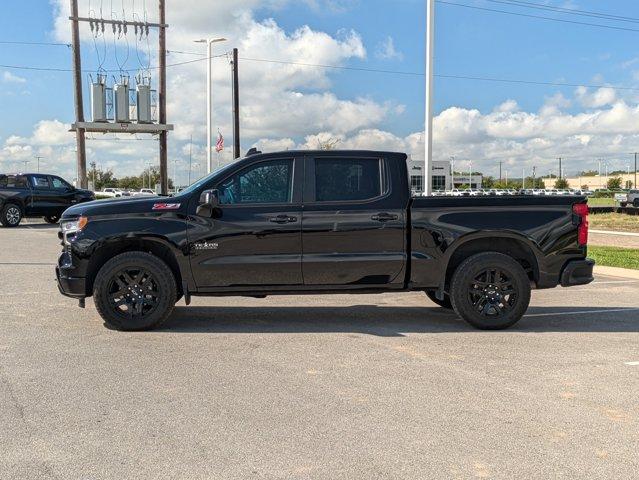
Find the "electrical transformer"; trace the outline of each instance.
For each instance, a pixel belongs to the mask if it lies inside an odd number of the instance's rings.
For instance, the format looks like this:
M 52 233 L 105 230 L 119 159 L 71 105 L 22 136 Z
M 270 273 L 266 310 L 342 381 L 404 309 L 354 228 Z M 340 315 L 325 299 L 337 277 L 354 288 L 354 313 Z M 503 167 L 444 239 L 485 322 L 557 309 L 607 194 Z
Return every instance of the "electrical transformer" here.
M 99 76 L 97 82 L 92 82 L 91 87 L 91 102 L 92 122 L 106 122 L 108 121 L 106 105 L 106 90 L 105 77 Z
M 151 89 L 150 85 L 146 84 L 137 84 L 137 96 L 136 100 L 137 108 L 137 122 L 141 124 L 149 124 L 153 122 L 152 118 L 151 107 Z
M 114 85 L 115 123 L 126 123 L 130 122 L 129 101 L 129 83 L 123 79 L 121 83 Z

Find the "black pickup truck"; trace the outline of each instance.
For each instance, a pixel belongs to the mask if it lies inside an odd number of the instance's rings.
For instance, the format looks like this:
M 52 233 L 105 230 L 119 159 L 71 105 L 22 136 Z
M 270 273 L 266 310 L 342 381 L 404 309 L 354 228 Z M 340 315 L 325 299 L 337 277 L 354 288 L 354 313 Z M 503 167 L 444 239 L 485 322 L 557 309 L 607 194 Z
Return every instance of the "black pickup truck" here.
M 367 151 L 301 151 L 264 154 L 257 152 L 201 180 L 174 197 L 92 202 L 71 207 L 62 215 L 60 235 L 63 247 L 56 270 L 60 292 L 83 302 L 90 295 L 108 328 L 139 330 L 157 327 L 169 317 L 176 302 L 183 297 L 188 305 L 192 296 L 242 296 L 263 298 L 269 295 L 295 294 L 370 293 L 421 291 L 442 307 L 449 308 L 479 329 L 504 329 L 516 323 L 527 310 L 532 288 L 542 289 L 591 283 L 594 261 L 587 259 L 588 209 L 584 197 L 410 197 L 405 154 Z
M 74 204 L 95 200 L 95 195 L 91 191 L 77 189 L 58 176 L 38 173 L 27 173 L 25 174 L 0 174 L 0 224 L 5 227 L 16 227 L 24 217 L 43 217 L 49 223 L 57 223 L 65 210 Z

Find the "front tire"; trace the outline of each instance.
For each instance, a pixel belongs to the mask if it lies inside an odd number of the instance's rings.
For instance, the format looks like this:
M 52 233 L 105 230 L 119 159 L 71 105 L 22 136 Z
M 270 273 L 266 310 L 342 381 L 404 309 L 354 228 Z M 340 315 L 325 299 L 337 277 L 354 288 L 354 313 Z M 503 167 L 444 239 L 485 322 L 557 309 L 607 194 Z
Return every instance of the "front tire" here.
M 458 267 L 453 276 L 451 284 L 451 300 L 455 312 L 475 328 L 483 330 L 499 330 L 509 328 L 522 318 L 529 306 L 531 293 L 530 281 L 523 267 L 511 257 L 500 253 L 490 252 L 475 255 L 467 259 Z
M 164 262 L 155 256 L 144 252 L 126 252 L 115 257 L 105 263 L 96 276 L 93 294 L 96 308 L 108 328 L 127 331 L 142 331 L 157 328 L 171 315 L 177 299 L 177 290 L 175 278 L 171 270 Z
M 0 222 L 4 227 L 9 228 L 17 227 L 22 219 L 23 214 L 20 206 L 13 204 L 8 204 L 4 206 L 0 215 Z

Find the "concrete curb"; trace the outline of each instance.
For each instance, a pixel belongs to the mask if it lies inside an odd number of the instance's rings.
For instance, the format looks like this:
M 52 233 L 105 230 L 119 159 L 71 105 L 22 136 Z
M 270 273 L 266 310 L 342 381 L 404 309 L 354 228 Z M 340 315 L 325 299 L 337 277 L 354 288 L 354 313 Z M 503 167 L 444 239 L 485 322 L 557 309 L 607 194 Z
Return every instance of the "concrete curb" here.
M 594 275 L 606 275 L 626 278 L 635 279 L 639 280 L 639 270 L 626 269 L 622 268 L 602 266 L 595 266 L 594 271 Z

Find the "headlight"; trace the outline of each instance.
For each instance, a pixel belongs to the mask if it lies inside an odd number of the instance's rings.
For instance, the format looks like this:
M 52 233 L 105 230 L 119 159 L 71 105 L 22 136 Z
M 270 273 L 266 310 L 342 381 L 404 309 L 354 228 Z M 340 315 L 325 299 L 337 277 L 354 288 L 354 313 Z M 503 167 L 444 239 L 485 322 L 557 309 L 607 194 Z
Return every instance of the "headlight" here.
M 79 217 L 78 219 L 71 221 L 61 221 L 61 228 L 63 239 L 65 245 L 70 245 L 70 237 L 76 236 L 76 234 L 84 229 L 88 222 L 88 217 Z

